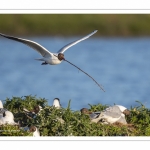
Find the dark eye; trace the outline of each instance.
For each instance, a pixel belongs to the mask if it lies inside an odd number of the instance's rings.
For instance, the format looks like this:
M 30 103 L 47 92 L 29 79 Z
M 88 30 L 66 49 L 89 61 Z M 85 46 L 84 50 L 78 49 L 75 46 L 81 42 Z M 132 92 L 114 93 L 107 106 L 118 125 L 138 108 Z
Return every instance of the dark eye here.
M 4 118 L 6 115 L 4 111 L 3 116 Z

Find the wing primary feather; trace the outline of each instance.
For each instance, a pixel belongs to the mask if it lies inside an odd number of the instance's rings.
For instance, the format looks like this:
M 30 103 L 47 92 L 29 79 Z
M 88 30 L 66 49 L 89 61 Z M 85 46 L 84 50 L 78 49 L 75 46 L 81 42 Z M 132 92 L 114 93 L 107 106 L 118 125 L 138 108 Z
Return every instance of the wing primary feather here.
M 97 32 L 99 30 L 97 30 L 93 31 L 93 32 L 78 40 L 72 42 L 66 45 L 59 50 L 58 53 L 63 53 L 68 49 L 74 45 L 88 38 Z
M 20 42 L 27 45 L 28 46 L 32 48 L 38 52 L 44 57 L 45 56 L 50 56 L 53 54 L 49 52 L 49 51 L 39 44 L 33 41 L 29 40 L 16 37 L 7 35 L 0 33 L 0 35 L 4 37 L 15 41 Z

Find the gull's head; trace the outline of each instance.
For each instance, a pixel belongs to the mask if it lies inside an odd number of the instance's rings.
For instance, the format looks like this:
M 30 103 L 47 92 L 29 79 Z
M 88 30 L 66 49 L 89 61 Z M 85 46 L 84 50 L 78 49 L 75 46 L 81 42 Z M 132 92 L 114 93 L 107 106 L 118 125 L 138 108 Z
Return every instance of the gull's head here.
M 38 128 L 34 126 L 30 126 L 29 131 L 32 132 L 34 137 L 39 136 L 40 136 L 40 133 L 38 129 L 36 129 Z
M 36 107 L 35 105 L 33 112 L 34 110 L 35 114 L 39 113 L 42 109 L 42 107 L 38 105 Z
M 64 54 L 63 53 L 59 53 L 58 55 L 58 59 L 61 61 L 64 60 Z
M 117 105 L 121 111 L 124 115 L 129 115 L 130 113 L 130 111 L 125 107 L 121 105 Z
M 1 100 L 0 101 L 0 108 L 3 108 L 3 104 Z
M 57 108 L 60 108 L 61 107 L 59 98 L 55 98 L 53 101 L 53 106 Z
M 80 110 L 81 114 L 91 114 L 93 112 L 90 112 L 87 108 L 83 108 Z
M 30 132 L 34 132 L 38 129 L 34 126 L 30 126 L 29 130 Z

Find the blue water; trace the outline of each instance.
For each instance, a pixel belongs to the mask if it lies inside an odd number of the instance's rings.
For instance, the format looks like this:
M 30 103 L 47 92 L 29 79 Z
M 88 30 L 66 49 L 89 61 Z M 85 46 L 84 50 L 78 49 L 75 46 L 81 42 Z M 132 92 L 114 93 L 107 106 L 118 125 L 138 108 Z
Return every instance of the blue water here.
M 117 104 L 123 105 L 129 108 L 132 106 L 138 106 L 137 100 L 143 103 L 148 108 L 150 108 L 150 37 L 132 38 L 100 38 L 90 37 L 90 38 L 72 47 L 65 52 L 65 58 L 92 76 L 99 84 L 103 85 L 106 92 L 104 92 L 97 86 L 93 80 L 76 68 L 66 62 L 63 62 L 58 65 L 41 65 L 41 62 L 33 59 L 38 58 L 42 58 L 40 54 L 25 45 L 18 42 L 3 38 L 0 38 L 0 99 L 4 100 L 8 97 L 16 96 L 20 97 L 28 95 L 36 95 L 37 98 L 46 98 L 51 106 L 54 98 L 56 97 L 60 98 L 61 103 L 63 107 L 67 107 L 68 101 L 71 100 L 71 110 L 79 110 L 83 107 L 89 108 L 89 104 L 95 105 L 99 103 L 110 105 Z M 70 37 L 66 38 L 58 37 L 23 37 L 38 42 L 52 52 L 56 52 L 65 45 L 79 38 L 80 37 Z

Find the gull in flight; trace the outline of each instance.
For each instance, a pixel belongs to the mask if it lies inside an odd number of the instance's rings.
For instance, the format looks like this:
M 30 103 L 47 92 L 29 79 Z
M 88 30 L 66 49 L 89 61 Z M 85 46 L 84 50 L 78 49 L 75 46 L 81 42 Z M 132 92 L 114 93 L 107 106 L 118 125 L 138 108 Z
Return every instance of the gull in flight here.
M 78 40 L 72 42 L 66 45 L 60 49 L 57 53 L 53 53 L 47 50 L 46 48 L 39 44 L 33 41 L 25 39 L 12 36 L 7 35 L 0 33 L 0 35 L 6 38 L 16 41 L 20 42 L 27 45 L 28 46 L 32 48 L 42 55 L 43 57 L 35 60 L 43 61 L 44 62 L 40 65 L 48 65 L 46 64 L 55 65 L 59 64 L 63 61 L 62 60 L 66 61 L 72 65 L 77 68 L 91 78 L 101 89 L 102 90 L 105 92 L 102 86 L 93 78 L 88 74 L 82 70 L 78 67 L 73 64 L 64 58 L 64 52 L 71 47 L 80 42 L 88 38 L 97 32 L 99 30 L 94 30 L 94 31 L 82 38 Z
M 64 57 L 64 52 L 71 47 L 76 44 L 88 38 L 97 32 L 97 30 L 94 31 L 86 36 L 80 39 L 70 43 L 61 48 L 57 53 L 53 53 L 49 51 L 45 48 L 39 44 L 33 41 L 25 39 L 12 36 L 7 35 L 0 33 L 0 35 L 6 38 L 20 42 L 27 45 L 28 46 L 32 48 L 38 52 L 43 56 L 43 58 L 37 59 L 35 60 L 44 61 L 42 64 L 43 65 L 49 64 L 52 65 L 56 65 L 61 63 Z

